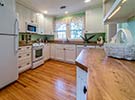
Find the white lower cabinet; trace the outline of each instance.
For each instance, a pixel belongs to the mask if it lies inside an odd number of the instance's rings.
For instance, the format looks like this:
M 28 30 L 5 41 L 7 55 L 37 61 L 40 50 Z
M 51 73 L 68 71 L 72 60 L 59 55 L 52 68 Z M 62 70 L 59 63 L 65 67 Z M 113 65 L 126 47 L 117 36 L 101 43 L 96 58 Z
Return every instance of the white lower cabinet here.
M 18 63 L 19 73 L 23 72 L 31 68 L 32 64 L 32 46 L 21 46 L 23 47 L 19 47 L 18 52 Z
M 55 50 L 56 48 L 56 55 L 55 59 L 57 60 L 64 61 L 64 45 L 58 44 L 56 44 L 55 48 L 56 46 Z
M 66 62 L 75 63 L 76 55 L 76 46 L 74 45 L 65 45 L 65 60 Z
M 50 49 L 51 54 L 50 52 L 50 57 L 51 59 L 55 59 L 56 55 L 55 57 L 56 51 L 56 47 L 55 46 L 56 44 L 51 43 L 50 47 L 51 51 Z
M 75 63 L 76 55 L 76 46 L 74 45 L 68 44 L 64 45 L 66 44 L 51 44 L 51 58 L 54 59 L 67 62 L 71 63 Z
M 48 43 L 49 44 L 45 44 L 44 47 L 44 61 L 48 61 L 46 60 L 50 59 L 50 44 Z
M 75 100 L 87 100 L 87 72 L 82 69 L 79 67 L 77 67 L 77 99 Z

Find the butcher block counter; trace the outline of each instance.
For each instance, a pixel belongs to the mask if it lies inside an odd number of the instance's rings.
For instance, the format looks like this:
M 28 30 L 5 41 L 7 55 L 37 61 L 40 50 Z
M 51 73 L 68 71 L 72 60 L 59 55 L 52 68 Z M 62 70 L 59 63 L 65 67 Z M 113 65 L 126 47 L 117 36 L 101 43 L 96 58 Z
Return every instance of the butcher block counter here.
M 88 72 L 87 81 L 87 100 L 135 100 L 135 61 L 133 61 L 121 60 L 109 57 L 106 56 L 104 50 L 102 49 L 84 49 L 77 58 L 76 61 L 76 65 L 87 72 Z

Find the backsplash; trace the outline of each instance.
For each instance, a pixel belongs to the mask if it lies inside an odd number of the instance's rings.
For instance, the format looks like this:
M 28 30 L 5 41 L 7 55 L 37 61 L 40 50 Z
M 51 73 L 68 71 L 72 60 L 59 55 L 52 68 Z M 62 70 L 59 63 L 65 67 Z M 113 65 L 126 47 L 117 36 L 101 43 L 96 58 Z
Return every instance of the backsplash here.
M 135 41 L 135 17 L 131 17 L 133 18 L 130 18 L 127 22 L 118 24 L 118 28 L 122 28 L 130 30 L 130 32 L 131 32 L 134 39 Z
M 35 41 L 39 39 L 45 40 L 46 38 L 49 42 L 50 41 L 54 40 L 54 35 L 46 35 L 34 34 L 20 33 L 19 34 L 19 41 L 22 41 L 23 37 L 26 38 L 26 35 L 30 35 L 31 41 Z

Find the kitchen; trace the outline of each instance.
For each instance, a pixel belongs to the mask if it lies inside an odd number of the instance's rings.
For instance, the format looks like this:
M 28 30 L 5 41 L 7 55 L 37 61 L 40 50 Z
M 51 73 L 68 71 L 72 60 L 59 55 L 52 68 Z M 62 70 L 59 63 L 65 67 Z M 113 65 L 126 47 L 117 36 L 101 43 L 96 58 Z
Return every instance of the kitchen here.
M 0 53 L 1 57 L 0 64 L 0 100 L 135 100 L 135 91 L 134 87 L 135 83 L 135 46 L 134 42 L 135 34 L 135 0 L 74 0 L 70 1 L 64 0 L 19 0 L 0 0 L 0 21 L 0 37 L 2 42 L 0 42 L 1 48 Z

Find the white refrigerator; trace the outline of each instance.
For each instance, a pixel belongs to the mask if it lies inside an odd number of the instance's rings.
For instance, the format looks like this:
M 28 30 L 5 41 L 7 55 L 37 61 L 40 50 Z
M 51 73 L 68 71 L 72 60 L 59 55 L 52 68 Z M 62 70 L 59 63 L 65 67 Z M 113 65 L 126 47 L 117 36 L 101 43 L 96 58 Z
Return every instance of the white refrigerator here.
M 0 0 L 0 89 L 9 84 L 13 82 L 18 79 L 18 75 L 17 60 L 18 41 L 18 22 L 16 18 L 15 4 L 15 0 Z

